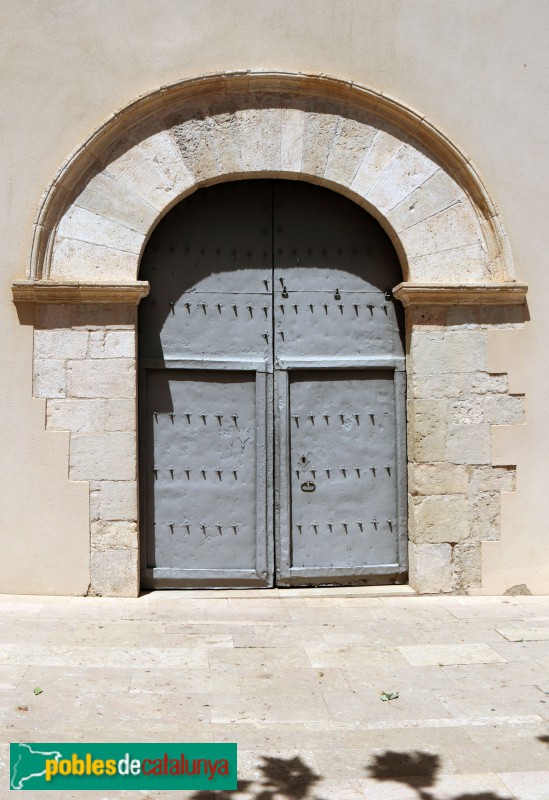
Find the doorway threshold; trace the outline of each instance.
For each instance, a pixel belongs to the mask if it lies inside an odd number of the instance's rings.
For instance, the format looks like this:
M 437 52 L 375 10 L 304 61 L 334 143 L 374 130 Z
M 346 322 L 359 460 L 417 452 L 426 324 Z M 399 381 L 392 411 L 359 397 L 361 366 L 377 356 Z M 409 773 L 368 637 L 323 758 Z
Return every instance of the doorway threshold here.
M 305 598 L 320 597 L 333 598 L 356 597 L 368 597 L 375 598 L 416 596 L 417 592 L 407 584 L 400 585 L 358 586 L 307 587 L 231 589 L 176 589 L 146 590 L 139 596 L 149 596 L 162 597 L 168 599 L 236 599 L 245 598 L 258 599 L 268 598 L 279 599 L 301 597 Z

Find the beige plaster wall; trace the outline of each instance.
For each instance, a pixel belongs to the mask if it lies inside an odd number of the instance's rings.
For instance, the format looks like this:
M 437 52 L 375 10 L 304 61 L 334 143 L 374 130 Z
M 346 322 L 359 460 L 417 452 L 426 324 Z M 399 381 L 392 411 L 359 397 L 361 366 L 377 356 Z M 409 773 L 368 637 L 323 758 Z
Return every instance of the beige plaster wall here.
M 549 113 L 546 102 L 548 57 L 544 33 L 549 22 L 549 6 L 542 0 L 472 0 L 450 5 L 444 0 L 302 0 L 298 3 L 256 0 L 162 0 L 153 5 L 145 0 L 28 0 L 0 7 L 0 57 L 2 61 L 2 157 L 0 164 L 2 250 L 0 254 L 2 351 L 0 409 L 2 475 L 0 591 L 67 593 L 87 591 L 89 581 L 88 486 L 67 481 L 68 435 L 45 430 L 43 401 L 31 398 L 32 330 L 18 319 L 9 294 L 9 281 L 25 276 L 30 250 L 32 221 L 43 190 L 65 157 L 118 107 L 161 84 L 208 72 L 249 68 L 326 73 L 368 85 L 416 109 L 451 138 L 474 162 L 501 212 L 514 255 L 518 280 L 528 282 L 531 321 L 523 331 L 491 331 L 489 369 L 509 373 L 510 391 L 526 395 L 525 425 L 499 428 L 494 441 L 495 463 L 517 465 L 517 492 L 503 497 L 503 541 L 484 544 L 483 591 L 500 592 L 524 582 L 533 593 L 546 591 L 549 584 L 549 539 L 545 533 L 549 496 L 545 486 L 549 466 L 547 402 L 549 378 L 544 368 L 547 335 L 546 284 L 548 165 L 545 138 Z

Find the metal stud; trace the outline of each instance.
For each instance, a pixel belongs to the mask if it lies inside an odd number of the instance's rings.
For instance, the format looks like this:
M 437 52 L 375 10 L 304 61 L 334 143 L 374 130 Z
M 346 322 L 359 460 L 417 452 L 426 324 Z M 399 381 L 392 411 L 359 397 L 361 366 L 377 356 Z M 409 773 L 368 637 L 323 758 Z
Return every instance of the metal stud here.
M 376 468 L 375 466 L 371 466 L 370 469 L 372 472 L 375 478 L 376 474 Z
M 269 310 L 268 306 L 263 306 L 262 309 L 264 313 L 266 319 L 267 317 L 268 319 L 268 312 Z
M 169 415 L 171 419 L 172 424 L 174 424 L 175 413 L 174 412 L 170 412 Z
M 284 331 L 280 331 L 278 332 L 280 336 L 282 341 L 286 340 L 285 339 L 285 335 Z
M 348 533 L 348 523 L 346 522 L 342 522 L 342 526 L 344 529 L 346 536 Z
M 300 470 L 298 469 L 296 469 L 296 476 L 299 481 L 300 475 Z
M 175 313 L 175 303 L 172 299 L 169 304 L 170 304 L 170 306 L 172 314 L 173 316 Z
M 200 305 L 202 307 L 204 315 L 206 315 L 206 311 L 207 305 L 205 302 L 201 302 Z
M 343 413 L 341 413 L 339 414 L 341 422 L 343 425 L 345 422 L 345 418 Z
M 169 526 L 171 530 L 171 534 L 173 535 L 175 526 L 175 523 L 169 523 Z
M 231 526 L 233 530 L 235 535 L 236 535 L 238 530 L 238 526 L 235 524 L 234 524 Z
M 294 420 L 297 428 L 299 428 L 299 416 L 297 415 L 292 415 L 292 417 Z
M 328 305 L 327 303 L 323 303 L 322 305 L 325 311 L 326 316 L 328 313 Z
M 188 313 L 190 314 L 190 312 L 191 304 L 189 302 L 185 302 L 184 304 Z
M 232 421 L 233 420 L 235 427 L 238 427 L 237 422 L 238 419 L 238 415 L 234 414 L 232 415 L 231 416 Z
M 344 310 L 344 306 L 342 304 L 338 304 L 338 308 L 340 309 L 340 313 L 343 315 Z
M 337 301 L 341 299 L 341 296 L 338 288 L 336 288 L 334 295 L 334 299 Z
M 391 532 L 393 531 L 393 524 L 392 520 L 387 520 L 387 523 Z
M 269 289 L 269 280 L 266 278 L 264 278 L 263 281 L 265 288 L 266 291 L 270 290 Z
M 262 336 L 262 338 L 264 338 L 267 344 L 268 342 L 269 337 L 268 333 L 263 333 Z
M 218 530 L 220 535 L 222 535 L 222 525 L 218 523 L 217 522 L 216 526 Z
M 202 420 L 203 420 L 204 425 L 206 425 L 206 421 L 207 415 L 208 414 L 202 413 L 199 415 Z
M 313 477 L 314 478 L 316 479 L 316 469 L 312 469 L 310 470 Z
M 192 416 L 190 412 L 185 412 L 185 415 L 187 419 L 187 421 L 190 425 L 191 417 Z
M 385 465 L 385 469 L 389 476 L 391 473 L 391 467 L 389 465 Z
M 203 468 L 202 467 L 200 471 L 202 475 L 204 480 L 206 480 L 207 471 Z
M 190 468 L 185 468 L 184 472 L 185 472 L 187 480 L 191 479 L 190 478 Z
M 247 306 L 250 316 L 250 318 L 253 318 L 253 306 L 250 304 L 247 305 Z
M 284 304 L 280 304 L 280 307 L 279 305 L 282 314 L 285 314 L 285 306 Z
M 328 414 L 324 414 L 323 416 L 325 420 L 327 426 L 328 424 L 329 426 L 329 416 Z
M 216 469 L 215 471 L 217 475 L 220 482 L 221 482 L 222 478 L 222 469 Z
M 302 525 L 301 523 L 297 523 L 296 526 L 298 530 L 299 534 L 302 534 Z
M 357 477 L 360 478 L 361 476 L 361 471 L 359 467 L 356 467 L 356 469 Z
M 331 534 L 333 530 L 333 523 L 329 522 L 326 524 L 329 530 Z
M 353 307 L 355 311 L 356 316 L 360 315 L 359 314 L 359 308 L 358 304 L 353 304 Z
M 168 472 L 169 470 L 172 480 L 174 477 L 174 468 L 175 467 L 172 466 L 168 467 Z
M 312 522 L 312 527 L 316 536 L 318 533 L 318 523 L 314 522 L 313 524 Z
M 340 468 L 344 478 L 346 478 L 346 473 L 347 471 L 345 467 L 342 467 Z
M 220 315 L 222 312 L 222 303 L 217 303 L 216 306 Z
M 354 414 L 357 426 L 361 425 L 360 424 L 360 415 L 358 414 Z
M 370 311 L 371 316 L 373 316 L 373 312 L 374 306 L 373 304 L 368 304 L 367 307 Z
M 158 412 L 156 411 L 153 412 L 155 419 L 155 421 L 158 422 Z
M 310 303 L 309 306 L 311 313 L 314 313 L 314 304 Z
M 232 469 L 233 475 L 235 480 L 237 480 L 237 471 L 235 468 L 233 471 Z
M 369 412 L 369 416 L 371 420 L 372 424 L 375 424 L 375 416 L 373 412 Z
M 238 309 L 236 304 L 232 304 L 232 307 L 236 318 L 238 315 Z
M 362 520 L 358 520 L 357 522 L 357 526 L 358 526 L 361 533 L 363 530 L 363 524 Z
M 218 413 L 218 414 L 215 415 L 218 421 L 218 423 L 221 427 L 222 423 L 223 414 Z
M 327 468 L 326 470 L 327 478 L 330 479 L 331 470 Z
M 315 415 L 311 413 L 310 415 L 309 413 L 309 419 L 310 419 L 313 426 L 314 426 Z
M 298 306 L 299 308 L 298 304 L 293 304 L 293 306 L 291 307 L 293 307 L 296 314 L 298 313 Z
M 153 468 L 153 472 L 155 476 L 155 479 L 159 478 L 158 477 L 158 467 L 155 465 Z
M 190 535 L 190 525 L 189 523 L 185 523 L 185 527 L 188 535 L 189 533 Z
M 372 521 L 372 525 L 373 525 L 375 530 L 377 530 L 378 525 L 378 521 L 375 519 L 373 520 Z
M 385 305 L 382 305 L 382 308 L 386 316 L 388 315 L 387 305 L 383 304 Z
M 203 522 L 201 525 L 200 523 L 200 528 L 201 528 L 204 535 L 206 535 L 206 526 Z

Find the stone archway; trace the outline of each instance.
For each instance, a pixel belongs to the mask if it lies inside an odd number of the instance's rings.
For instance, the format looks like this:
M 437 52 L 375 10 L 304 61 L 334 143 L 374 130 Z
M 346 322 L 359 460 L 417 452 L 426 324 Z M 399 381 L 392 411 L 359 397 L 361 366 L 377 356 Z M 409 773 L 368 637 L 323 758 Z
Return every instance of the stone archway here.
M 246 177 L 289 177 L 330 187 L 360 204 L 381 222 L 397 249 L 406 280 L 393 291 L 408 309 L 411 581 L 420 591 L 466 591 L 480 583 L 480 541 L 498 536 L 495 510 L 501 489 L 512 489 L 513 469 L 492 469 L 490 424 L 521 420 L 521 399 L 508 396 L 505 378 L 487 373 L 487 330 L 490 325 L 509 325 L 521 320 L 515 307 L 524 301 L 526 287 L 514 283 L 510 252 L 494 207 L 471 163 L 439 132 L 417 114 L 371 90 L 329 78 L 252 72 L 209 76 L 164 87 L 113 115 L 64 165 L 46 193 L 36 221 L 33 251 L 28 279 L 12 284 L 15 302 L 36 302 L 34 395 L 47 399 L 47 427 L 71 431 L 69 478 L 90 481 L 91 592 L 130 595 L 138 591 L 135 383 L 135 305 L 147 292 L 147 285 L 137 280 L 140 256 L 152 229 L 174 204 L 203 185 Z

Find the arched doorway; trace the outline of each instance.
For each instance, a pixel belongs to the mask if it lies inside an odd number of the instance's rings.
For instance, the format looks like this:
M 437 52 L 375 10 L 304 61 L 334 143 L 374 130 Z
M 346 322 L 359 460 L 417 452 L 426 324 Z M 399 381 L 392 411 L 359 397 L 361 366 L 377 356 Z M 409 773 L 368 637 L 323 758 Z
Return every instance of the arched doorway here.
M 279 180 L 256 180 L 221 184 L 203 189 L 175 207 L 155 229 L 142 259 L 141 277 L 150 281 L 151 295 L 140 306 L 139 333 L 143 580 L 148 587 L 318 585 L 364 582 L 388 583 L 401 579 L 406 570 L 404 359 L 402 320 L 389 289 L 400 281 L 400 267 L 394 249 L 379 224 L 352 202 L 328 190 L 299 182 Z

